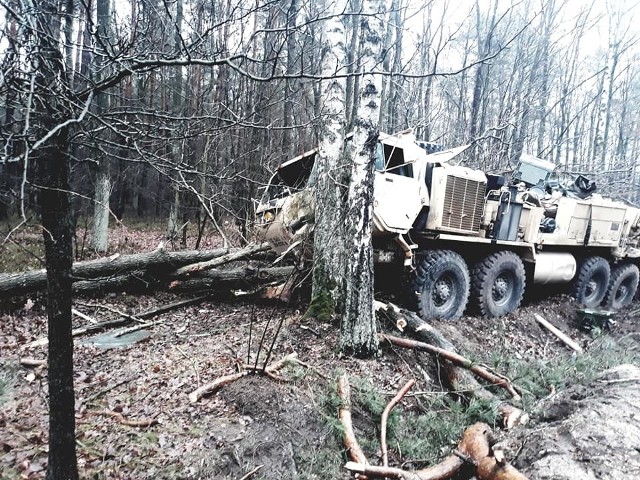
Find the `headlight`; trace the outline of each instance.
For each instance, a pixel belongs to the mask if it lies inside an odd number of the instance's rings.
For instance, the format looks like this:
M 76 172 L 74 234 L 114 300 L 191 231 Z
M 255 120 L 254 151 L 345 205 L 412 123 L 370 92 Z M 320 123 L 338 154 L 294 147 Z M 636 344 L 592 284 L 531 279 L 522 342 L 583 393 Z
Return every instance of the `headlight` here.
M 273 212 L 265 212 L 262 216 L 262 223 L 269 223 L 274 220 L 275 216 Z

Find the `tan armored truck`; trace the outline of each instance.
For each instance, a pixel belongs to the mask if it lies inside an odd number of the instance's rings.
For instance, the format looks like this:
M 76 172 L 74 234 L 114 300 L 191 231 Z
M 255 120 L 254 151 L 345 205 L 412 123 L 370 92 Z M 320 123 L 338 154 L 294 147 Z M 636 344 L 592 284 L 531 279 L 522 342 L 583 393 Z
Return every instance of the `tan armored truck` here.
M 545 284 L 571 282 L 573 294 L 579 303 L 588 308 L 603 306 L 614 310 L 632 302 L 638 286 L 640 253 L 640 209 L 602 197 L 593 192 L 594 186 L 583 178 L 568 187 L 554 186 L 549 180 L 555 164 L 529 156 L 523 156 L 516 170 L 509 176 L 493 175 L 458 164 L 465 147 L 432 153 L 408 131 L 393 135 L 380 134 L 374 181 L 373 232 L 374 259 L 379 267 L 399 266 L 395 273 L 406 277 L 411 303 L 423 318 L 457 319 L 468 308 L 487 317 L 504 315 L 519 307 L 527 283 Z M 312 150 L 285 163 L 275 172 L 256 210 L 257 230 L 281 254 L 309 247 L 313 224 L 314 160 L 318 150 Z

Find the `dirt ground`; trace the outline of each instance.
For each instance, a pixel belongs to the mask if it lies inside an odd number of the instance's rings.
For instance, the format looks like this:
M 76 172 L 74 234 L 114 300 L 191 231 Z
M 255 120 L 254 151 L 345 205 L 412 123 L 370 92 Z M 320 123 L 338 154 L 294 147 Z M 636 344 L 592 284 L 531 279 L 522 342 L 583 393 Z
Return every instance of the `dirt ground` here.
M 77 337 L 75 348 L 77 447 L 81 478 L 103 479 L 190 478 L 241 479 L 305 479 L 350 478 L 342 468 L 345 458 L 336 417 L 335 378 L 346 370 L 355 389 L 354 416 L 356 432 L 371 462 L 378 463 L 380 456 L 374 400 L 384 405 L 407 380 L 414 377 L 418 382 L 396 411 L 390 446 L 390 463 L 399 466 L 424 466 L 416 441 L 404 445 L 400 439 L 407 417 L 426 413 L 425 399 L 444 395 L 432 358 L 384 346 L 379 359 L 365 360 L 341 358 L 337 349 L 339 325 L 302 318 L 303 305 L 205 300 L 197 304 L 157 316 L 138 342 L 115 348 L 96 346 L 91 335 Z M 46 319 L 42 298 L 35 296 L 4 307 L 0 312 L 0 380 L 5 388 L 0 400 L 0 478 L 43 478 L 46 467 L 47 424 L 46 367 L 24 367 L 21 358 L 46 359 L 46 346 L 28 347 L 27 343 L 46 336 Z M 504 358 L 518 359 L 523 364 L 573 358 L 570 350 L 534 321 L 534 312 L 543 316 L 589 350 L 594 343 L 593 333 L 582 330 L 576 316 L 576 305 L 569 296 L 546 289 L 532 292 L 518 311 L 500 319 L 488 320 L 467 316 L 454 323 L 434 322 L 467 356 L 496 367 L 507 367 Z M 498 433 L 505 442 L 511 441 L 510 458 L 532 478 L 563 478 L 536 474 L 541 450 L 561 449 L 558 443 L 548 446 L 542 439 L 559 439 L 557 432 L 545 434 L 542 426 L 550 423 L 545 402 L 557 395 L 552 389 L 532 396 L 533 426 L 513 434 Z M 115 316 L 107 307 L 133 314 L 186 298 L 164 293 L 142 296 L 124 293 L 92 298 L 77 298 L 73 307 L 100 322 Z M 255 362 L 259 343 L 263 345 L 257 365 L 261 365 L 275 337 L 269 363 L 294 352 L 308 366 L 290 365 L 280 372 L 281 379 L 251 374 L 192 404 L 187 396 L 198 387 Z M 615 316 L 616 323 L 604 336 L 626 342 L 632 350 L 638 347 L 639 332 L 637 316 L 638 303 Z M 563 401 L 580 402 L 599 389 L 577 387 L 575 401 L 569 388 Z M 152 423 L 149 427 L 123 424 L 122 419 Z M 439 455 L 446 455 L 456 441 L 441 444 Z M 609 476 L 601 472 L 579 478 L 633 478 Z M 75 327 L 91 323 L 75 315 Z M 640 416 L 630 416 L 626 419 L 640 425 Z M 607 391 L 605 383 L 598 383 L 601 393 Z M 391 326 L 381 325 L 382 330 L 393 331 Z

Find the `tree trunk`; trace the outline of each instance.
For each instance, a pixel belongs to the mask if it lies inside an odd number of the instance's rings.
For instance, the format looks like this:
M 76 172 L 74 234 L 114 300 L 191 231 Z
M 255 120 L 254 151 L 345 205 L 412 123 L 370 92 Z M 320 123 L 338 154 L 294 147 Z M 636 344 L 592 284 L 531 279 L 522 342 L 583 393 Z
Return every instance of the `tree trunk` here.
M 102 259 L 79 262 L 73 265 L 72 280 L 77 281 L 125 273 L 143 269 L 153 272 L 162 271 L 169 273 L 180 267 L 198 262 L 205 261 L 230 253 L 231 249 L 221 249 L 209 251 L 191 251 L 169 252 L 162 249 L 158 249 L 152 252 L 104 258 Z M 4 274 L 0 274 L 0 298 L 6 298 L 40 290 L 46 287 L 47 274 L 46 270 Z
M 46 479 L 78 479 L 75 445 L 75 412 L 73 378 L 73 343 L 71 335 L 71 273 L 73 257 L 72 248 L 72 219 L 69 194 L 69 129 L 64 127 L 58 129 L 39 152 L 40 201 L 47 272 L 47 297 L 48 337 L 49 449 Z M 33 118 L 39 122 L 39 135 L 49 133 L 69 116 L 66 103 L 60 100 L 65 89 L 60 83 L 69 85 L 64 73 L 64 60 L 58 46 L 55 21 L 58 17 L 57 2 L 45 1 L 33 13 L 37 30 L 31 32 L 37 42 L 37 54 L 34 59 L 35 91 L 43 110 L 36 111 Z
M 348 172 L 343 163 L 346 118 L 345 105 L 346 82 L 344 78 L 333 78 L 323 82 L 324 118 L 325 125 L 320 134 L 319 152 L 317 156 L 318 182 L 315 189 L 316 203 L 316 221 L 314 237 L 314 253 L 312 299 L 307 314 L 314 316 L 321 320 L 328 320 L 337 309 L 342 310 L 344 295 L 344 240 L 343 225 L 346 193 L 345 187 L 348 183 Z M 345 31 L 338 6 L 334 6 L 337 10 L 326 22 L 324 31 L 325 53 L 322 63 L 322 75 L 328 77 L 335 74 L 335 69 L 344 65 L 346 57 L 345 40 Z
M 377 353 L 378 347 L 373 299 L 373 263 L 371 239 L 371 224 L 373 205 L 373 188 L 374 168 L 377 150 L 378 130 L 377 125 L 380 112 L 380 101 L 382 89 L 382 79 L 378 76 L 365 73 L 373 70 L 379 62 L 382 45 L 381 33 L 383 29 L 382 22 L 375 17 L 375 12 L 382 11 L 383 3 L 377 0 L 363 1 L 362 34 L 363 39 L 361 64 L 364 75 L 361 81 L 362 88 L 358 93 L 359 99 L 352 147 L 347 148 L 349 158 L 353 158 L 346 224 L 345 245 L 346 255 L 345 298 L 341 329 L 341 346 L 343 353 L 363 357 L 371 356 Z
M 167 228 L 167 238 L 173 241 L 177 239 L 180 227 L 180 217 L 182 198 L 182 194 L 178 175 L 174 173 L 173 178 L 173 190 Z M 183 108 L 183 84 L 181 67 L 177 67 L 172 70 L 173 75 L 171 89 L 171 105 L 174 114 L 179 115 Z M 182 49 L 183 0 L 177 0 L 175 3 L 175 16 L 173 26 L 172 24 L 173 35 L 170 35 L 171 47 L 177 56 Z M 183 141 L 179 138 L 172 138 L 170 150 L 175 166 L 176 170 L 180 169 L 184 159 L 184 148 Z
M 292 133 L 294 114 L 294 91 L 293 87 L 295 80 L 291 79 L 285 79 L 285 93 L 283 111 L 283 123 L 282 150 L 287 159 L 294 157 L 294 145 Z M 296 70 L 297 38 L 295 27 L 298 14 L 298 0 L 291 0 L 286 13 L 287 46 L 286 71 L 287 75 L 293 76 Z
M 92 232 L 92 247 L 98 252 L 104 252 L 108 249 L 109 205 L 109 200 L 111 192 L 111 178 L 110 159 L 101 152 L 97 152 L 99 160 L 97 169 L 94 202 L 94 220 Z M 95 68 L 96 81 L 106 73 L 101 68 L 105 63 L 105 54 L 103 46 L 109 44 L 110 34 L 110 0 L 97 0 L 97 40 L 95 46 L 98 52 Z M 99 117 L 109 109 L 109 98 L 105 92 L 97 92 L 96 97 L 96 112 Z
M 106 252 L 108 247 L 108 237 L 109 217 L 110 211 L 109 206 L 111 187 L 111 181 L 110 162 L 108 158 L 102 158 L 97 168 L 94 202 L 94 210 L 92 236 L 92 248 L 97 252 Z

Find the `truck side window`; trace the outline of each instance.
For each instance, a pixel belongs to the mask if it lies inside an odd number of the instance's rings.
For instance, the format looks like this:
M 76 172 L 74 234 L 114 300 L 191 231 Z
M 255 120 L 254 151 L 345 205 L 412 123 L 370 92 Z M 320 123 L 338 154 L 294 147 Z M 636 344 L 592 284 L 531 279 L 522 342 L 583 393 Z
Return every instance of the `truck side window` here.
M 383 145 L 384 149 L 384 155 L 386 162 L 386 172 L 408 177 L 413 177 L 413 172 L 412 165 L 405 162 L 404 153 L 402 148 L 395 147 L 388 145 Z

